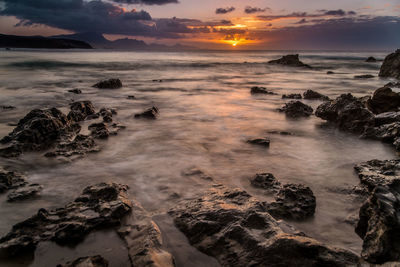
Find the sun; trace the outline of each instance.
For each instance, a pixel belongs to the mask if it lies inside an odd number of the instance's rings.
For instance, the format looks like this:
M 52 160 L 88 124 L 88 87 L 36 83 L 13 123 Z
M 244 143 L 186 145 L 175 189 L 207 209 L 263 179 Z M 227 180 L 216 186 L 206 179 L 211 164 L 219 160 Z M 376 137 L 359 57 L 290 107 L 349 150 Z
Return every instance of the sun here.
M 233 43 L 232 46 L 235 47 L 237 46 L 237 43 Z

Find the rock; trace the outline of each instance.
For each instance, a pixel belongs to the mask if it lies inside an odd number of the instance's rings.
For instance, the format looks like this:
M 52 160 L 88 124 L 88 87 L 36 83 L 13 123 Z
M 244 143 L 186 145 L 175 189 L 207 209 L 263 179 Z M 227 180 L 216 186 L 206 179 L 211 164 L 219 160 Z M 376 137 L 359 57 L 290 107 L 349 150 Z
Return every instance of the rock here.
M 0 239 L 0 253 L 7 257 L 18 257 L 23 254 L 33 252 L 39 242 L 51 240 L 61 245 L 75 245 L 84 239 L 85 236 L 93 230 L 116 226 L 120 225 L 121 220 L 126 214 L 130 212 L 132 205 L 130 201 L 126 196 L 127 186 L 113 183 L 101 183 L 93 186 L 86 187 L 81 195 L 76 200 L 71 202 L 64 207 L 49 211 L 41 208 L 36 214 L 26 220 L 16 224 L 9 233 Z
M 340 129 L 346 131 L 360 134 L 364 132 L 366 128 L 371 127 L 374 122 L 374 116 L 363 104 L 360 100 L 350 94 L 343 94 L 334 100 L 328 101 L 321 104 L 316 110 L 315 115 L 336 125 Z
M 70 106 L 71 111 L 69 112 L 68 117 L 69 118 L 77 122 L 83 121 L 84 120 L 89 116 L 95 114 L 95 110 L 93 104 L 89 101 L 80 101 L 78 102 L 73 102 Z
M 373 113 L 378 114 L 391 111 L 398 111 L 400 106 L 400 94 L 392 91 L 392 89 L 388 87 L 381 87 L 375 91 L 372 97 L 368 102 L 367 100 L 367 106 Z
M 270 64 L 278 64 L 288 66 L 299 67 L 303 67 L 310 68 L 312 67 L 306 64 L 305 64 L 299 60 L 299 55 L 297 54 L 293 55 L 287 55 L 277 60 L 273 60 L 268 62 Z
M 268 131 L 269 134 L 273 134 L 286 135 L 294 135 L 293 133 L 285 131 Z
M 83 92 L 79 89 L 72 89 L 67 91 L 75 94 L 80 94 Z
M 353 77 L 356 79 L 368 79 L 376 77 L 373 75 L 367 74 L 365 75 L 357 75 Z
M 27 183 L 25 178 L 22 174 L 15 172 L 11 171 L 7 171 L 0 167 L 0 193 L 2 193 L 8 190 L 17 188 L 23 186 Z
M 71 141 L 65 141 L 61 142 L 56 146 L 55 150 L 49 152 L 44 155 L 47 157 L 55 157 L 59 156 L 66 157 L 70 157 L 78 155 L 84 155 L 88 153 L 96 152 L 100 151 L 100 149 L 95 142 L 92 136 L 83 135 L 79 134 Z
M 358 175 L 362 184 L 366 186 L 370 192 L 374 190 L 375 187 L 380 186 L 385 186 L 393 182 L 393 180 L 400 180 L 400 160 L 394 159 L 396 160 L 379 160 L 375 159 L 370 161 L 369 161 L 355 165 L 354 169 Z
M 18 201 L 23 200 L 29 199 L 38 195 L 38 194 L 42 189 L 43 187 L 37 184 L 31 184 L 15 190 L 9 193 L 7 197 L 7 201 L 10 202 Z
M 261 188 L 266 190 L 269 192 L 274 192 L 274 193 L 278 192 L 281 187 L 281 183 L 275 178 L 273 174 L 269 173 L 259 173 L 261 174 L 256 174 L 250 181 L 252 186 L 256 187 L 257 188 Z
M 16 109 L 16 107 L 14 106 L 9 106 L 11 105 L 7 106 L 1 106 L 1 109 L 4 110 L 9 110 Z
M 102 122 L 100 123 L 94 123 L 89 125 L 88 128 L 91 132 L 91 136 L 92 136 L 95 138 L 101 139 L 105 139 L 109 137 L 110 136 L 110 132 L 106 124 Z
M 361 256 L 368 262 L 379 264 L 390 261 L 394 261 L 398 262 L 400 259 L 400 237 L 399 233 L 400 229 L 400 180 L 397 179 L 384 186 L 376 186 L 371 195 L 361 208 L 359 214 L 359 220 L 356 228 L 356 232 L 363 240 L 363 246 Z
M 389 112 L 381 113 L 375 116 L 374 118 L 375 126 L 380 126 L 385 124 L 389 124 L 395 122 L 400 122 L 400 111 L 396 112 Z
M 112 122 L 112 118 L 114 114 L 115 116 L 117 113 L 115 109 L 103 108 L 99 111 L 99 115 L 103 117 L 103 122 L 110 123 L 108 122 Z
M 284 94 L 283 96 L 282 94 L 282 99 L 302 99 L 302 98 L 301 94 Z
M 297 220 L 302 220 L 307 219 L 313 216 L 315 212 L 316 204 L 316 199 L 311 189 L 310 188 L 300 184 L 284 184 L 280 189 L 274 202 L 268 204 L 267 209 L 270 214 L 276 218 L 292 219 Z
M 278 110 L 281 112 L 285 112 L 286 116 L 294 118 L 303 117 L 308 117 L 313 114 L 313 108 L 299 101 L 289 101 L 291 102 L 284 104 L 286 105 Z
M 391 54 L 390 54 L 385 58 L 383 63 L 380 69 L 379 76 L 382 77 L 391 77 L 395 78 L 400 79 L 400 49 L 399 49 L 395 52 Z
M 400 150 L 400 122 L 393 122 L 395 123 L 386 124 L 376 127 L 372 127 L 365 130 L 361 137 L 373 139 L 382 141 L 383 142 L 393 144 L 397 150 Z
M 258 139 L 253 139 L 247 140 L 247 143 L 251 144 L 258 145 L 266 147 L 269 147 L 270 145 L 270 140 L 266 138 L 256 138 Z
M 196 167 L 192 167 L 187 169 L 183 171 L 182 170 L 182 175 L 185 176 L 189 177 L 194 176 L 198 177 L 204 180 L 211 181 L 213 180 L 212 176 L 206 173 L 200 169 Z
M 331 71 L 327 71 L 326 75 L 327 74 L 330 75 L 335 74 L 335 72 Z
M 377 62 L 376 58 L 373 57 L 371 56 L 367 58 L 366 61 L 367 62 L 371 63 L 372 62 Z
M 159 111 L 156 107 L 152 106 L 154 107 L 148 109 L 141 113 L 135 114 L 134 117 L 137 118 L 155 119 L 158 117 Z
M 173 208 L 170 212 L 175 224 L 186 236 L 192 245 L 206 254 L 215 257 L 222 266 L 342 266 L 357 265 L 358 257 L 351 252 L 341 249 L 326 246 L 313 239 L 306 236 L 285 223 L 276 221 L 266 210 L 264 204 L 251 196 L 245 191 L 238 189 L 229 189 L 220 185 L 216 185 L 200 197 L 190 200 L 183 201 L 181 205 Z
M 136 99 L 137 98 L 133 95 L 129 95 L 128 97 L 127 95 L 127 99 L 132 100 Z
M 0 155 L 7 157 L 13 157 L 18 156 L 25 151 L 38 151 L 46 149 L 52 146 L 63 136 L 67 134 L 74 133 L 80 130 L 80 126 L 72 122 L 69 118 L 56 108 L 42 110 L 38 109 L 33 110 L 27 114 L 24 118 L 19 121 L 17 127 L 7 136 L 0 140 L 0 143 L 5 144 L 9 144 L 9 146 L 0 150 Z
M 303 93 L 303 95 L 304 99 L 313 100 L 317 100 L 328 101 L 330 100 L 329 97 L 312 90 L 307 90 L 307 91 Z
M 275 95 L 277 94 L 271 91 L 269 91 L 264 87 L 259 87 L 255 86 L 257 87 L 252 87 L 251 90 L 251 94 L 264 94 Z
M 68 263 L 62 265 L 60 264 L 56 266 L 58 267 L 108 267 L 108 261 L 101 256 L 99 255 L 95 255 L 97 256 L 81 257 L 71 262 L 66 262 Z
M 386 84 L 385 83 L 384 87 L 395 87 L 399 88 L 400 86 L 400 82 L 390 82 Z
M 120 79 L 107 79 L 109 80 L 104 80 L 99 82 L 92 86 L 101 89 L 117 89 L 122 87 L 122 81 L 121 83 Z

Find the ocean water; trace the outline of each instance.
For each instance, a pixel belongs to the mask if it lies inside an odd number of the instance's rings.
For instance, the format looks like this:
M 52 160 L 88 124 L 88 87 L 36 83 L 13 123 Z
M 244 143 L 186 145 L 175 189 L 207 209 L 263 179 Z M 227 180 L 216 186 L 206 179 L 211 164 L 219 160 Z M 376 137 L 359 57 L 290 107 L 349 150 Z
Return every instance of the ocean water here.
M 26 173 L 29 182 L 42 184 L 44 188 L 40 198 L 16 203 L 6 203 L 6 195 L 0 195 L 0 235 L 6 234 L 14 224 L 36 213 L 37 209 L 59 207 L 76 198 L 85 186 L 104 181 L 123 183 L 130 186 L 130 195 L 141 203 L 152 215 L 163 231 L 163 237 L 169 250 L 174 253 L 178 266 L 200 266 L 217 264 L 191 247 L 183 235 L 176 230 L 165 213 L 182 199 L 194 197 L 210 187 L 210 182 L 182 175 L 185 170 L 195 167 L 212 176 L 216 182 L 235 187 L 240 187 L 262 200 L 267 200 L 271 197 L 250 186 L 249 179 L 259 172 L 271 172 L 282 182 L 302 183 L 310 187 L 318 199 L 315 217 L 304 222 L 289 222 L 308 235 L 320 241 L 360 253 L 362 241 L 354 232 L 354 227 L 345 222 L 346 218 L 357 213 L 361 203 L 336 191 L 340 188 L 349 188 L 360 183 L 352 168 L 355 163 L 373 159 L 390 159 L 396 157 L 394 149 L 377 141 L 363 140 L 354 135 L 341 132 L 327 125 L 317 117 L 293 120 L 275 110 L 288 102 L 280 97 L 284 93 L 300 93 L 312 89 L 334 98 L 348 91 L 357 96 L 368 95 L 389 81 L 377 77 L 381 62 L 366 64 L 365 59 L 370 55 L 382 60 L 388 52 L 300 52 L 302 61 L 311 65 L 314 69 L 294 68 L 265 64 L 289 52 L 284 51 L 159 53 L 155 52 L 87 51 L 1 50 L 0 55 L 0 104 L 18 107 L 13 110 L 2 110 L 0 114 L 0 137 L 9 133 L 16 122 L 32 109 L 56 107 L 66 112 L 71 101 L 91 100 L 97 110 L 102 107 L 117 108 L 118 114 L 113 119 L 127 127 L 117 135 L 99 143 L 102 150 L 69 163 L 65 163 L 43 157 L 43 153 L 27 153 L 16 159 L 0 159 L 0 166 L 9 166 Z M 109 259 L 112 266 L 127 266 L 127 256 L 122 244 L 111 230 L 92 234 L 77 248 L 59 247 L 53 244 L 40 244 L 34 258 L 6 264 L 8 266 L 50 266 L 98 251 Z M 91 87 L 97 81 L 113 77 L 120 78 L 125 86 L 116 90 L 103 90 Z M 133 114 L 155 105 L 160 111 L 159 119 L 153 121 L 133 119 Z M 269 149 L 247 144 L 246 139 L 268 137 L 272 141 Z M 263 86 L 279 95 L 250 95 L 251 86 Z M 354 79 L 354 75 L 371 74 L 376 78 L 364 80 Z M 270 133 L 274 131 L 287 131 L 294 134 L 289 136 Z M 79 96 L 66 91 L 77 88 L 83 91 Z M 302 100 L 315 108 L 322 102 Z M 127 95 L 134 95 L 136 100 L 128 100 Z M 335 71 L 334 75 L 327 75 L 326 71 Z

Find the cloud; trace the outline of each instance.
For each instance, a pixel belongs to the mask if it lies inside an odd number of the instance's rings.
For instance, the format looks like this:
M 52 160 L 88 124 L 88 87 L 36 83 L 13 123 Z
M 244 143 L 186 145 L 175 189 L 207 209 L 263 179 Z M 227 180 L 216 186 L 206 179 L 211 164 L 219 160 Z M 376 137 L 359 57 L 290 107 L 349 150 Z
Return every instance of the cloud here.
M 135 4 L 152 5 L 163 5 L 173 3 L 179 3 L 179 1 L 177 0 L 111 0 L 114 2 L 118 3 Z
M 231 6 L 233 7 L 221 8 L 217 8 L 215 12 L 217 14 L 226 14 L 234 11 L 235 9 L 235 7 Z
M 270 8 L 264 8 L 264 9 L 257 7 L 246 6 L 244 12 L 247 14 L 259 13 L 264 12 L 268 9 Z
M 295 24 L 304 24 L 309 22 L 304 18 L 299 21 L 294 23 Z

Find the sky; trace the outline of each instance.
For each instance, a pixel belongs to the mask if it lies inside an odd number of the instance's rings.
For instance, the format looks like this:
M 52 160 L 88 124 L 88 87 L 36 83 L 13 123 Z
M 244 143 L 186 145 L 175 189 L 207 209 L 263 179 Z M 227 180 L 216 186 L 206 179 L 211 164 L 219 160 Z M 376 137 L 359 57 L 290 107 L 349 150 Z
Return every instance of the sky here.
M 149 43 L 192 45 L 200 48 L 219 49 L 293 49 L 297 50 L 310 49 L 337 50 L 387 50 L 400 48 L 400 0 L 217 0 L 13 0 L 0 0 L 0 33 L 20 35 L 39 35 L 48 36 L 60 34 L 91 32 L 102 33 L 108 39 L 128 38 L 144 40 Z

